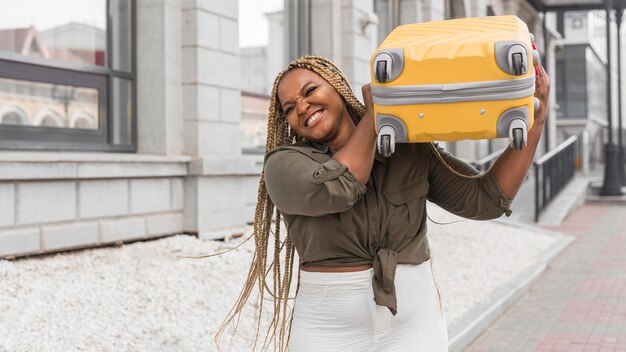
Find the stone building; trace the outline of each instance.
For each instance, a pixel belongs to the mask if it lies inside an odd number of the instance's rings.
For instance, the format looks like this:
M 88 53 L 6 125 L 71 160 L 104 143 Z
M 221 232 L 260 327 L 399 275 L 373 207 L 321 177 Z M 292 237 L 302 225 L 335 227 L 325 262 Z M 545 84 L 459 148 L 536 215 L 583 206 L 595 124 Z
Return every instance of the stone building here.
M 555 18 L 546 18 L 545 34 L 542 17 L 526 0 L 285 0 L 283 10 L 267 14 L 269 25 L 269 46 L 239 49 L 239 1 L 193 0 L 96 0 L 84 10 L 87 2 L 76 2 L 77 9 L 49 9 L 64 21 L 41 29 L 33 16 L 4 29 L 20 16 L 1 15 L 0 38 L 0 164 L 0 256 L 14 256 L 157 237 L 184 232 L 207 238 L 220 238 L 241 232 L 246 223 L 252 221 L 263 157 L 265 113 L 272 80 L 289 59 L 306 52 L 327 56 L 339 64 L 360 94 L 360 86 L 369 82 L 369 55 L 389 31 L 399 24 L 448 18 L 514 14 L 526 21 L 538 39 L 538 45 L 552 54 L 557 35 Z M 447 147 L 466 159 L 478 158 L 499 147 L 498 142 L 477 141 L 451 144 Z M 18 38 L 17 28 L 35 28 L 37 35 L 31 30 L 31 46 L 11 47 L 5 42 Z M 44 123 L 47 117 L 31 118 L 42 105 L 60 115 Z M 13 13 L 29 14 L 20 2 L 9 5 Z M 79 97 L 91 94 L 90 107 L 81 105 Z M 554 70 L 554 55 L 548 54 L 547 68 Z M 53 98 L 54 87 L 63 87 L 64 93 Z M 42 55 L 44 49 L 66 55 Z M 548 126 L 550 133 L 556 134 L 555 128 Z

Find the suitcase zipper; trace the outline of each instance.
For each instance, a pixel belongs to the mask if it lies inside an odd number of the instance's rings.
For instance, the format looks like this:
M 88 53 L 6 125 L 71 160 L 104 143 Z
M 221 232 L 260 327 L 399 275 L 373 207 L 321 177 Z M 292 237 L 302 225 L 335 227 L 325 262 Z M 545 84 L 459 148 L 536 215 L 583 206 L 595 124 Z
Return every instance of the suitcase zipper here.
M 505 100 L 510 100 L 528 97 L 534 94 L 535 82 L 535 75 L 524 78 L 509 80 L 433 85 L 401 86 L 372 86 L 373 103 L 384 106 L 399 105 L 454 103 L 480 101 Z

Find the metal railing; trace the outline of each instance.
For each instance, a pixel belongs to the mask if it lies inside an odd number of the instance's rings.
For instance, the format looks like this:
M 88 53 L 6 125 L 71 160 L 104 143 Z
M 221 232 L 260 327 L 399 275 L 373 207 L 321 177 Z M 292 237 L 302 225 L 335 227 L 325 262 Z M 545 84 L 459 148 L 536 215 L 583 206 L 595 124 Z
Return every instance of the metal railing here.
M 534 162 L 535 176 L 535 222 L 538 222 L 540 213 L 556 196 L 567 184 L 574 176 L 576 169 L 577 145 L 577 136 L 572 136 L 556 148 L 552 150 Z
M 502 149 L 492 153 L 476 161 L 471 161 L 470 164 L 480 172 L 484 172 L 488 170 L 499 155 L 500 156 L 506 149 L 506 147 Z

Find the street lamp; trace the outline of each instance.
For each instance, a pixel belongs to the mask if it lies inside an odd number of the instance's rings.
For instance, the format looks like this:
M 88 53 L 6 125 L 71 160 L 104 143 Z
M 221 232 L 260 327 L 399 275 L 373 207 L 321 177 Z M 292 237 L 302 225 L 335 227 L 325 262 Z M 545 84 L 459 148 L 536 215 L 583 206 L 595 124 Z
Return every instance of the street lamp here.
M 612 100 L 611 73 L 611 13 L 613 9 L 613 0 L 606 0 L 606 23 L 607 57 L 606 73 L 607 83 L 607 107 L 608 129 L 608 142 L 605 146 L 605 168 L 603 184 L 599 193 L 602 196 L 617 196 L 622 195 L 621 188 L 622 181 L 619 168 L 624 168 L 623 164 L 619 165 L 619 148 L 613 144 L 613 131 L 611 111 Z
M 619 170 L 621 178 L 621 185 L 626 185 L 626 167 L 625 163 L 626 159 L 624 153 L 622 119 L 622 86 L 621 81 L 622 73 L 621 68 L 622 64 L 621 55 L 621 24 L 623 16 L 623 12 L 625 5 L 625 0 L 617 1 L 615 10 L 616 10 L 617 40 L 617 57 L 618 87 L 618 134 L 619 156 L 618 158 L 619 162 Z
M 64 108 L 65 116 L 64 115 L 65 121 L 64 121 L 66 127 L 69 123 L 69 119 L 68 112 L 70 103 L 75 100 L 76 96 L 76 88 L 72 86 L 73 87 L 63 86 L 59 86 L 55 84 L 52 89 L 51 96 L 53 99 L 57 100 L 63 104 Z

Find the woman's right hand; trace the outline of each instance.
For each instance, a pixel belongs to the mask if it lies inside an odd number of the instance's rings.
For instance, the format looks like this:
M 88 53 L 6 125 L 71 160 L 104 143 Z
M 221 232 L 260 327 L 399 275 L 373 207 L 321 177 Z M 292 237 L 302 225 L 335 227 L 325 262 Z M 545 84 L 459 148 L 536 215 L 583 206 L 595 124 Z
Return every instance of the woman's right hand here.
M 371 83 L 370 85 L 369 83 L 362 86 L 362 94 L 366 111 L 364 115 L 360 118 L 363 120 L 367 120 L 372 121 L 374 120 L 374 107 L 371 89 Z

